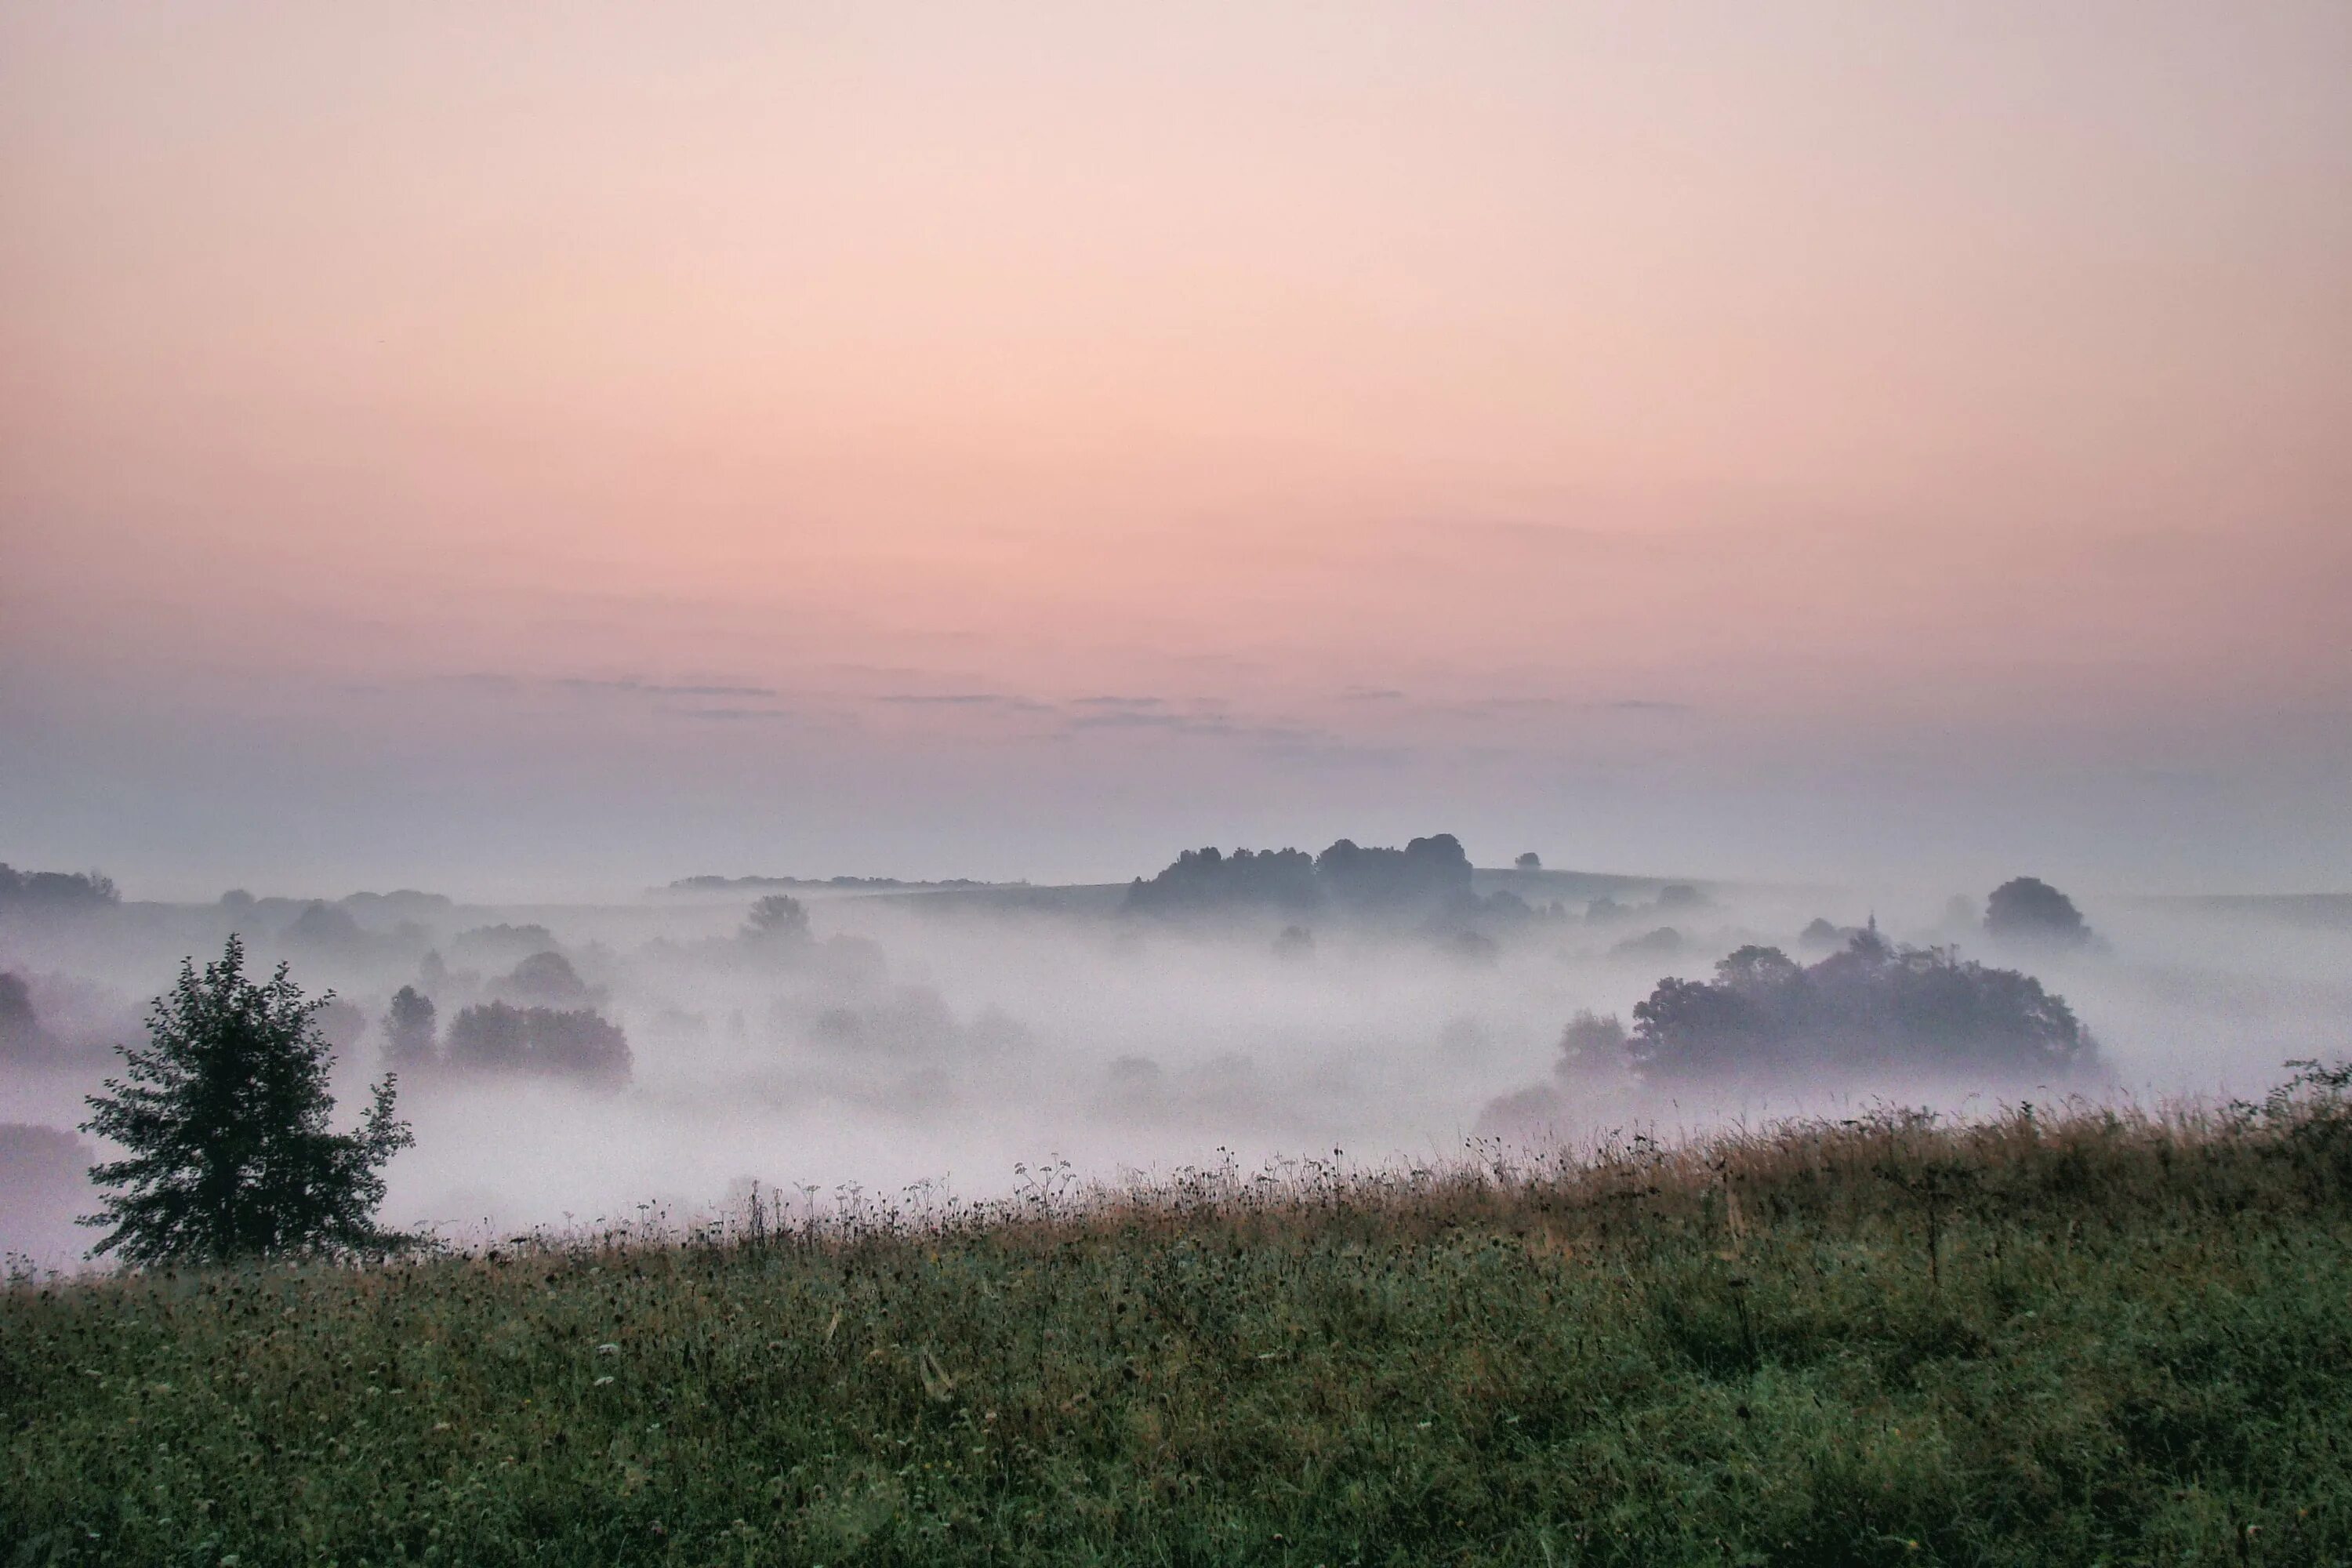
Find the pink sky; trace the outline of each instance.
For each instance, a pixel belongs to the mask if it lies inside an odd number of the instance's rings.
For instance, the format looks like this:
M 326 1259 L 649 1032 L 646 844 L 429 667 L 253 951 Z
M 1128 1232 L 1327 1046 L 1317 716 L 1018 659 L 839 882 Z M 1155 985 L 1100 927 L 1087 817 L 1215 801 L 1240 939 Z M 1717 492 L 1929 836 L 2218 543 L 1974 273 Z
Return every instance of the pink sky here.
M 1124 876 L 1183 844 L 1462 831 L 1476 858 L 1704 872 L 1976 875 L 2029 862 L 2123 887 L 2352 884 L 2352 8 L 2305 5 L 1607 6 L 9 5 L 0 29 L 0 859 L 104 866 L 160 893 L 251 881 L 437 880 L 467 891 L 738 869 Z

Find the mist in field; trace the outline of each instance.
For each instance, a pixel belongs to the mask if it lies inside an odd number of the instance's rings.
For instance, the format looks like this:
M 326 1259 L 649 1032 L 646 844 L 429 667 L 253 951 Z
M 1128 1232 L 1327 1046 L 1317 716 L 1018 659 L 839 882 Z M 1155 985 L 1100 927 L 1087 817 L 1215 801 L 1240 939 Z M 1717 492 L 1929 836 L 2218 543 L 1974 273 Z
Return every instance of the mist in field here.
M 2352 1000 L 2352 924 L 2340 900 L 2083 898 L 2080 941 L 2009 941 L 1985 929 L 1983 888 L 1783 888 L 1453 865 L 1447 895 L 1318 903 L 1309 859 L 1188 855 L 1153 881 L 1074 888 L 699 878 L 588 903 L 467 905 L 425 892 L 229 895 L 209 904 L 138 902 L 66 878 L 11 900 L 1 928 L 0 1248 L 46 1268 L 71 1265 L 96 1235 L 70 1222 L 91 1206 L 84 1105 L 186 957 L 201 967 L 240 932 L 254 971 L 285 961 L 306 991 L 335 994 L 319 1022 L 334 1045 L 341 1114 L 355 1117 L 369 1080 L 394 1069 L 416 1144 L 391 1164 L 384 1220 L 474 1244 L 523 1230 L 676 1226 L 742 1208 L 754 1186 L 798 1213 L 877 1203 L 918 1208 L 1230 1162 L 1245 1171 L 1302 1158 L 1389 1165 L 1510 1158 L 1519 1148 L 1905 1103 L 1963 1113 L 2027 1099 L 2255 1095 L 2290 1058 L 2338 1054 Z M 2028 973 L 2072 1007 L 2086 1043 L 2062 1069 L 1976 1057 L 1669 1072 L 1635 1064 L 1615 1044 L 1662 979 L 1705 980 L 1728 954 L 1769 947 L 1802 966 L 1864 942 L 1952 954 Z

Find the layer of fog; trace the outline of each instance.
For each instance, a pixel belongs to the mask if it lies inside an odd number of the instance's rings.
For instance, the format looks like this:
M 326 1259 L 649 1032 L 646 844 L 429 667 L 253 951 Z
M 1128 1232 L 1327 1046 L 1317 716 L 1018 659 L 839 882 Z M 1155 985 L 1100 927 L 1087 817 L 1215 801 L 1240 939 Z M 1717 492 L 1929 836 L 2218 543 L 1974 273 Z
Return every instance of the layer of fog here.
M 2071 1092 L 2214 1098 L 2260 1093 L 2293 1058 L 2340 1056 L 2352 1007 L 2352 931 L 2274 918 L 2261 908 L 2084 899 L 2099 948 L 2018 958 L 1991 951 L 1949 889 L 1829 892 L 1711 887 L 1698 901 L 1657 906 L 1655 884 L 1616 887 L 1622 913 L 1589 919 L 1591 888 L 1574 879 L 1480 873 L 1482 892 L 1512 885 L 1537 907 L 1534 917 L 1483 921 L 1492 946 L 1452 942 L 1421 929 L 1305 919 L 1311 941 L 1280 940 L 1291 920 L 1251 912 L 1202 925 L 1118 913 L 1118 889 L 1067 896 L 796 891 L 808 904 L 810 940 L 767 945 L 739 934 L 757 889 L 651 894 L 595 906 L 465 908 L 433 900 L 346 900 L 316 916 L 301 903 L 139 905 L 0 924 L 0 970 L 24 976 L 47 1044 L 0 1065 L 0 1248 L 55 1267 L 91 1241 L 69 1223 L 91 1194 L 57 1172 L 92 1148 L 58 1141 L 114 1064 L 104 1046 L 140 1037 L 146 1001 L 241 929 L 259 969 L 285 957 L 306 989 L 336 991 L 337 1089 L 347 1117 L 384 1061 L 381 1018 L 403 984 L 434 993 L 443 1026 L 543 945 L 566 955 L 593 1005 L 626 1030 L 635 1062 L 625 1087 L 446 1071 L 410 1076 L 400 1100 L 417 1142 L 391 1165 L 385 1219 L 463 1239 L 714 1212 L 756 1182 L 819 1208 L 853 1194 L 1001 1195 L 1050 1170 L 1089 1181 L 1194 1164 L 1342 1155 L 1349 1163 L 1455 1160 L 1482 1134 L 1529 1135 L 1490 1108 L 1554 1076 L 1562 1025 L 1580 1008 L 1625 1017 L 1663 974 L 1702 978 L 1734 946 L 1759 941 L 1807 957 L 1799 932 L 1815 917 L 2019 964 L 2066 996 L 2100 1042 L 2098 1082 L 2040 1085 L 1965 1079 L 1790 1082 L 1709 1097 L 1623 1081 L 1579 1084 L 1544 1131 L 1580 1140 L 1618 1126 L 1675 1131 L 1899 1101 L 1955 1110 Z

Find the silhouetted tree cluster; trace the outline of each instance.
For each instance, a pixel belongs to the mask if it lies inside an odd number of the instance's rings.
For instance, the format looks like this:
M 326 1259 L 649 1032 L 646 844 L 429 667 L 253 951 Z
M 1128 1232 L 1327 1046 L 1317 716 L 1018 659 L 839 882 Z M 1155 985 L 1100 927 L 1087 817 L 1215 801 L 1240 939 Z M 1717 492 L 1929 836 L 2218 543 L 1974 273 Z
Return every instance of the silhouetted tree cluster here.
M 1127 901 L 1129 909 L 1156 912 L 1255 908 L 1302 913 L 1320 907 L 1326 895 L 1318 884 L 1316 858 L 1294 847 L 1263 852 L 1240 847 L 1228 856 L 1210 847 L 1186 851 L 1148 882 L 1139 879 L 1131 885 Z
M 1894 947 L 1873 926 L 1856 936 L 1844 950 L 1805 968 L 1774 947 L 1745 946 L 1718 963 L 1712 983 L 1666 978 L 1633 1011 L 1637 1025 L 1627 1048 L 1637 1068 L 1654 1078 L 1736 1077 L 1824 1066 L 1891 1066 L 2059 1072 L 2089 1065 L 2095 1047 L 2064 1001 L 2027 974 L 1959 960 L 1949 949 Z
M 488 1002 L 462 1009 L 448 1026 L 445 1060 L 452 1068 L 499 1071 L 519 1071 L 572 1078 L 606 1084 L 625 1083 L 631 1074 L 632 1058 L 625 1032 L 593 1009 L 562 1010 L 540 1006 L 518 1007 L 503 1002 Z
M 1365 908 L 1438 902 L 1470 890 L 1472 866 L 1459 841 L 1449 833 L 1412 839 L 1404 848 L 1362 847 L 1345 838 L 1337 841 L 1316 858 L 1317 879 L 1336 904 Z
M 18 870 L 0 862 L 0 910 L 51 912 L 114 906 L 120 903 L 120 893 L 110 879 L 98 872 L 70 873 Z
M 1149 881 L 1139 879 L 1130 886 L 1126 905 L 1130 910 L 1166 913 L 1210 910 L 1264 909 L 1300 913 L 1328 906 L 1349 911 L 1411 910 L 1468 896 L 1472 873 L 1469 859 L 1454 835 L 1442 834 L 1412 840 L 1403 849 L 1361 847 L 1343 837 L 1312 858 L 1296 847 L 1260 852 L 1243 848 L 1225 856 L 1213 847 L 1187 852 Z
M 121 1047 L 126 1070 L 88 1100 L 93 1114 L 81 1130 L 115 1141 L 129 1151 L 124 1158 L 94 1167 L 90 1179 L 111 1191 L 86 1224 L 112 1227 L 96 1247 L 141 1264 L 183 1258 L 213 1261 L 302 1252 L 362 1250 L 394 1243 L 373 1220 L 385 1188 L 379 1169 L 412 1139 L 406 1125 L 393 1119 L 394 1080 L 389 1075 L 375 1087 L 371 1108 L 356 1132 L 337 1134 L 329 1128 L 331 1047 L 319 1032 L 316 1016 L 332 994 L 307 1000 L 281 963 L 270 982 L 257 984 L 245 977 L 242 941 L 232 934 L 222 957 L 199 974 L 184 961 L 174 992 L 154 1001 L 145 1047 Z
M 2070 948 L 2084 947 L 2095 940 L 2074 902 L 2064 894 L 2038 878 L 2019 877 L 1994 889 L 1988 901 L 1982 927 L 1990 937 L 2008 942 Z

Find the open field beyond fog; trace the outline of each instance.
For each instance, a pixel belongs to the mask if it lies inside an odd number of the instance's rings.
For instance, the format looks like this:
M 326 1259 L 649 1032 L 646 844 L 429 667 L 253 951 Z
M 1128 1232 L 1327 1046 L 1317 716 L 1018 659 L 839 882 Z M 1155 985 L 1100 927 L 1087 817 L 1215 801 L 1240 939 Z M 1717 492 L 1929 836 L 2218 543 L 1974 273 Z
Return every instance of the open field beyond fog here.
M 1034 1193 L 982 1211 L 866 1215 L 654 1243 L 595 1237 L 373 1268 L 165 1273 L 11 1287 L 0 1310 L 0 1531 L 10 1563 L 2315 1563 L 2352 1559 L 2352 1119 L 2338 1083 L 2308 1081 L 2263 1108 L 2168 1116 L 2028 1110 L 1965 1129 L 1900 1117 L 1810 1126 L 1671 1151 L 1636 1142 L 1546 1167 L 1390 1175 L 1297 1166 L 1260 1179 L 1213 1171 L 1120 1194 Z

